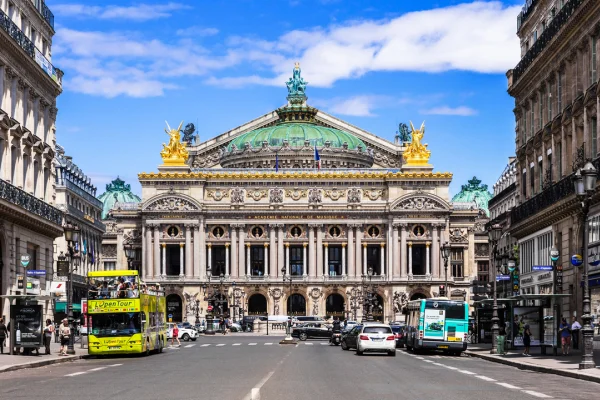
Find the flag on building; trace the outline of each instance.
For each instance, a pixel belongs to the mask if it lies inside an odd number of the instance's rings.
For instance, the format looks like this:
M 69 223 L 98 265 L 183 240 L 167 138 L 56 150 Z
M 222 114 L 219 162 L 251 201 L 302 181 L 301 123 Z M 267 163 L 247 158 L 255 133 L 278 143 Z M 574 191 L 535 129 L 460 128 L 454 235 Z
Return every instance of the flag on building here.
M 279 169 L 278 162 L 278 153 L 276 152 L 275 168 L 275 169 L 277 173 Z
M 90 263 L 93 264 L 94 264 L 95 260 L 94 255 L 94 245 L 92 242 L 91 246 L 90 257 Z
M 321 161 L 319 153 L 315 142 L 314 149 L 314 156 L 315 164 L 316 168 L 320 170 L 321 166 Z

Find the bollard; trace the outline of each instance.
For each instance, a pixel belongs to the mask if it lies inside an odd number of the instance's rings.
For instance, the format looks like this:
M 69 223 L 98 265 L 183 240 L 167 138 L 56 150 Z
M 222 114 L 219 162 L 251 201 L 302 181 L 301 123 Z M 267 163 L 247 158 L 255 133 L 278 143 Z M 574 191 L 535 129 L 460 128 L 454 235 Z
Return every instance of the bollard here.
M 500 335 L 496 337 L 497 343 L 497 354 L 505 354 L 505 337 L 506 336 Z

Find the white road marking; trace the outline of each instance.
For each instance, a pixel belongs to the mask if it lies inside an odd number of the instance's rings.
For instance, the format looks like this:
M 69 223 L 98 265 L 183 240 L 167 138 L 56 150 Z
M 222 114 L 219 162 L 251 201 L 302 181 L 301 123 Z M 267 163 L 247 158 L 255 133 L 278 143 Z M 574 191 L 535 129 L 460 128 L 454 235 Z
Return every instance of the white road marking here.
M 444 367 L 452 370 L 458 370 L 458 368 L 446 365 L 443 365 Z
M 240 343 L 236 343 L 232 344 L 232 346 L 239 346 L 242 344 Z
M 183 347 L 187 348 L 190 348 L 195 346 L 197 344 L 190 344 Z
M 434 363 L 431 364 L 439 366 L 444 366 L 444 364 L 434 362 Z
M 217 344 L 216 347 L 220 347 L 225 346 L 225 344 Z
M 309 345 L 311 346 L 314 344 L 312 343 L 305 343 L 305 345 Z
M 492 382 L 496 382 L 496 380 L 485 376 L 478 375 L 474 376 L 479 379 L 481 379 L 485 381 Z
M 265 346 L 269 345 L 273 345 L 273 343 L 264 343 Z
M 551 398 L 553 397 L 539 392 L 526 390 L 523 390 L 523 392 L 536 397 L 543 398 Z
M 429 363 L 433 363 L 433 361 L 429 360 L 422 360 L 425 362 Z
M 121 366 L 124 364 L 111 364 L 113 365 L 108 365 L 108 367 L 114 367 Z
M 250 343 L 247 345 L 252 346 L 254 346 L 258 344 L 256 343 Z
M 201 347 L 206 347 L 211 346 L 211 344 L 202 344 Z
M 520 390 L 522 389 L 518 387 L 507 383 L 500 382 L 496 382 L 496 384 L 511 389 L 515 389 Z
M 325 345 L 329 345 L 329 343 L 320 343 L 320 345 L 327 346 Z
M 68 377 L 75 376 L 87 373 L 87 371 L 83 371 L 81 372 L 77 372 L 70 374 L 64 375 Z
M 251 400 L 260 400 L 260 388 L 253 388 L 251 391 Z
M 422 357 L 416 357 L 417 359 L 424 360 L 424 358 Z
M 106 367 L 106 366 L 104 367 L 100 367 L 92 369 L 91 369 L 88 371 L 86 372 L 90 372 L 102 370 L 108 367 Z
M 460 372 L 464 374 L 472 375 L 476 375 L 476 373 L 470 371 L 462 370 L 457 370 Z

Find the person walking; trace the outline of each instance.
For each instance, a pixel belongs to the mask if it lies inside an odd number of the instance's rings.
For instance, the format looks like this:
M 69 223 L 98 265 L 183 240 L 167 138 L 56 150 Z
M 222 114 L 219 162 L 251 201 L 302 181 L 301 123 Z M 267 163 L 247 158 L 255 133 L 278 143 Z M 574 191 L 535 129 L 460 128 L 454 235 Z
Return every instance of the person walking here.
M 566 318 L 562 318 L 562 321 L 559 327 L 559 332 L 561 336 L 562 354 L 563 355 L 568 355 L 569 353 L 571 342 L 571 338 L 570 325 L 567 323 Z
M 51 342 L 54 331 L 55 330 L 54 325 L 50 319 L 46 319 L 46 325 L 44 329 L 44 336 L 45 354 L 49 355 L 51 354 L 50 347 Z
M 174 324 L 173 326 L 172 333 L 171 346 L 174 346 L 175 339 L 178 343 L 178 347 L 182 346 L 181 345 L 179 338 L 179 328 L 177 324 Z
M 577 320 L 575 316 L 573 316 L 572 319 L 571 330 L 573 345 L 573 349 L 579 349 L 579 338 L 580 330 L 583 328 Z
M 60 348 L 59 355 L 67 356 L 67 350 L 71 334 L 71 330 L 68 324 L 67 318 L 63 319 L 62 323 L 59 328 L 59 334 L 61 347 Z
M 219 326 L 223 335 L 226 335 L 226 326 L 225 321 L 223 317 L 221 317 L 219 321 Z
M 4 354 L 4 347 L 6 339 L 8 335 L 8 330 L 4 322 L 4 318 L 0 318 L 0 354 Z
M 523 353 L 523 355 L 527 356 L 531 356 L 529 352 L 530 352 L 531 340 L 531 336 L 532 336 L 529 324 L 524 325 L 523 334 L 523 342 L 525 349 Z

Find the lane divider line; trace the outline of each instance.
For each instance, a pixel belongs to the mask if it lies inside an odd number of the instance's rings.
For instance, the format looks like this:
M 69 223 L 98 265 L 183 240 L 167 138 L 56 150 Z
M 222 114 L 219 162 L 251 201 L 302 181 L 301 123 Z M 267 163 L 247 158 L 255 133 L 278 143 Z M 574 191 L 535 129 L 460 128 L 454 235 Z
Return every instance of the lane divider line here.
M 183 347 L 187 348 L 190 348 L 195 346 L 197 344 L 190 344 Z
M 211 345 L 212 344 L 202 344 L 201 347 L 207 347 Z
M 217 344 L 216 347 L 220 347 L 225 346 L 225 344 Z
M 507 383 L 500 382 L 496 382 L 496 384 L 502 386 L 506 388 L 512 389 L 521 390 L 521 388 Z
M 463 370 L 458 370 L 458 372 L 469 375 L 476 375 L 476 373 L 474 372 Z
M 527 390 L 522 390 L 522 392 L 526 393 L 533 396 L 540 398 L 553 398 L 553 397 L 539 392 Z
M 496 382 L 496 380 L 488 377 L 486 376 L 476 375 L 475 377 L 482 380 L 490 382 Z
M 264 343 L 265 346 L 272 345 L 274 344 L 272 343 Z
M 240 343 L 236 343 L 232 344 L 232 346 L 239 346 L 242 344 Z
M 250 343 L 247 345 L 252 346 L 254 346 L 258 344 L 256 343 Z
M 88 371 L 87 372 L 99 371 L 107 368 L 106 366 L 104 367 L 100 367 L 92 369 L 91 369 Z
M 80 371 L 82 372 L 77 372 L 65 375 L 66 377 L 70 377 L 80 375 L 87 373 L 87 371 Z

